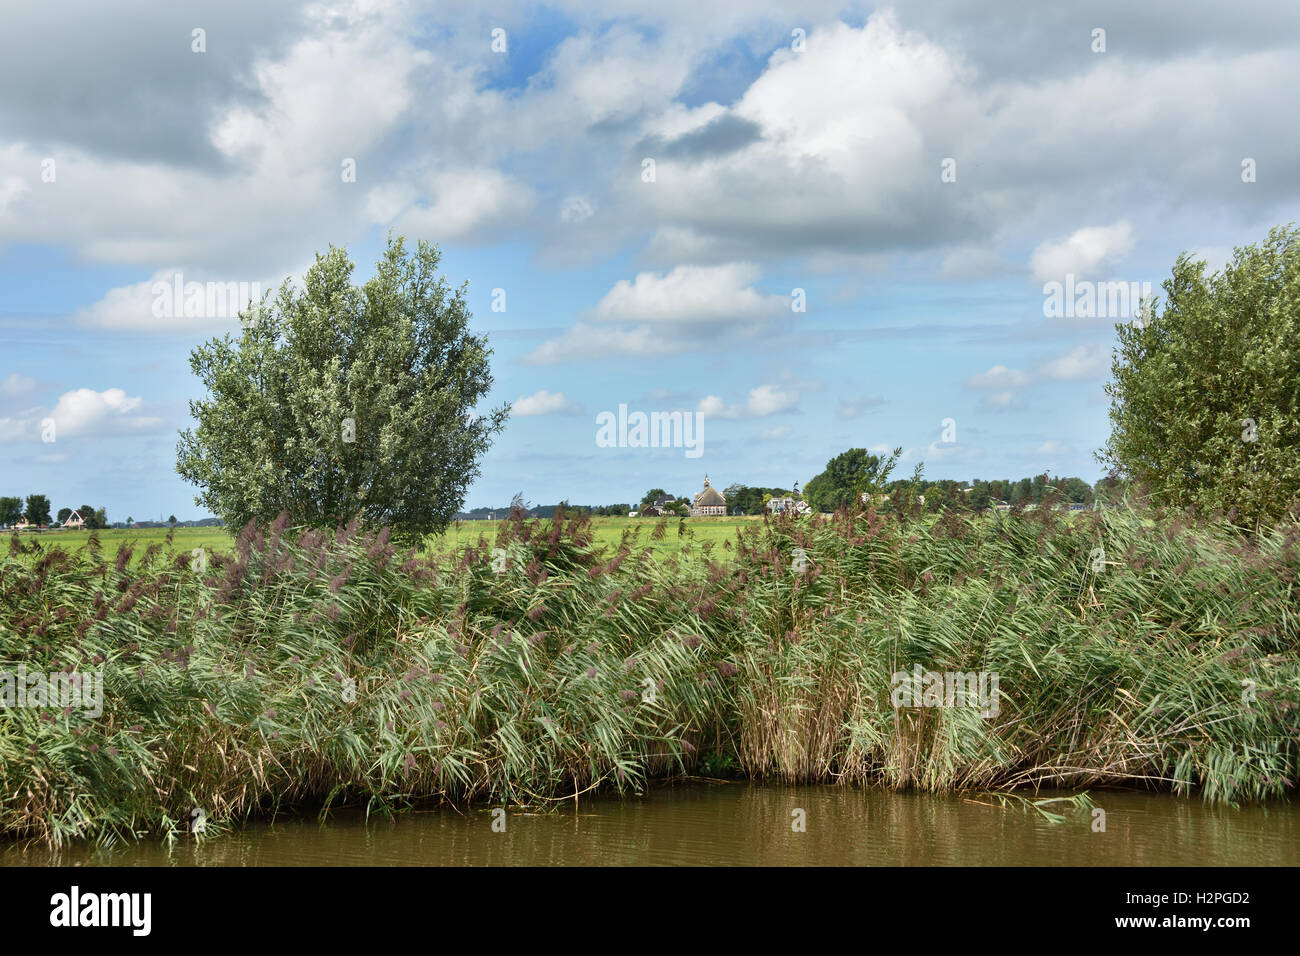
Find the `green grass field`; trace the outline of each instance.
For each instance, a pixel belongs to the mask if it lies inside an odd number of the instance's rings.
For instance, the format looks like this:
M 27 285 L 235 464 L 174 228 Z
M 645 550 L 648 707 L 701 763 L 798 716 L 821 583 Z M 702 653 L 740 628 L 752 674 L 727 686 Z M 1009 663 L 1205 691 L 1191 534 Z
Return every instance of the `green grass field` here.
M 678 553 L 687 545 L 700 549 L 708 542 L 720 551 L 724 540 L 734 540 L 737 530 L 762 524 L 761 516 L 685 519 L 685 534 L 679 535 L 679 519 L 668 519 L 665 535 L 657 541 L 651 539 L 658 520 L 620 517 L 597 517 L 592 519 L 596 545 L 614 552 L 619 546 L 626 532 L 638 533 L 638 548 L 653 547 L 656 554 L 669 555 Z M 429 537 L 424 550 L 429 553 L 445 553 L 462 549 L 484 537 L 490 544 L 495 541 L 501 521 L 465 521 L 455 523 L 442 535 Z M 105 554 L 115 555 L 126 544 L 133 548 L 132 567 L 152 544 L 165 544 L 169 528 L 108 529 L 97 532 Z M 172 553 L 190 552 L 197 548 L 226 553 L 233 547 L 234 537 L 223 527 L 176 528 L 170 549 Z M 23 542 L 38 540 L 46 548 L 59 547 L 71 552 L 86 546 L 91 531 L 48 531 L 40 533 L 23 532 Z

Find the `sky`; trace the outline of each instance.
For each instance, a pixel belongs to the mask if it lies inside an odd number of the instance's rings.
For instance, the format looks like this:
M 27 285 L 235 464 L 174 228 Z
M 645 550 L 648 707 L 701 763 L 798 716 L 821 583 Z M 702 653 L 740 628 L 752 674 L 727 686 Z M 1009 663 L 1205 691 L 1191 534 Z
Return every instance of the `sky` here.
M 473 330 L 489 335 L 494 386 L 482 409 L 513 403 L 511 421 L 483 460 L 464 507 L 501 506 L 520 490 L 531 503 L 634 503 L 650 487 L 690 496 L 703 484 L 802 485 L 845 448 L 903 449 L 902 472 L 923 461 L 927 479 L 1105 474 L 1092 454 L 1105 442 L 1113 325 L 1136 314 L 1135 293 L 1154 295 L 1183 251 L 1214 268 L 1300 211 L 1300 6 L 1292 2 L 925 2 L 888 5 L 799 2 L 430 3 L 401 0 L 338 2 L 71 2 L 51 7 L 4 3 L 0 53 L 0 495 L 47 494 L 57 507 L 106 506 L 110 520 L 205 517 L 175 468 L 177 432 L 192 425 L 187 403 L 204 395 L 187 357 L 197 344 L 240 327 L 218 300 L 188 315 L 159 290 L 183 283 L 266 290 L 302 273 L 330 244 L 346 247 L 364 281 L 390 234 L 437 242 L 451 284 L 468 283 Z M 698 451 L 598 441 L 598 417 L 627 412 L 686 413 L 702 423 Z

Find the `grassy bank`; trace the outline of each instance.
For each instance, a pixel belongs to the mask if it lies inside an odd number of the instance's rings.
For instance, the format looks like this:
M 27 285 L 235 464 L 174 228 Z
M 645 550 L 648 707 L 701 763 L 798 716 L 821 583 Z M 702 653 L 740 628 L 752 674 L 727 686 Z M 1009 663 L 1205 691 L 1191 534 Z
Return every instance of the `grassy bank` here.
M 276 807 L 475 799 L 538 804 L 604 788 L 636 788 L 650 777 L 728 766 L 753 777 L 936 789 L 1122 784 L 1168 788 L 1218 801 L 1254 800 L 1294 793 L 1300 759 L 1300 658 L 1295 579 L 1300 563 L 1300 531 L 1288 526 L 1245 542 L 1231 529 L 1113 511 L 1068 517 L 1048 511 L 971 521 L 952 517 L 924 527 L 862 513 L 748 524 L 723 540 L 683 542 L 679 553 L 654 553 L 677 525 L 641 523 L 641 541 L 603 550 L 587 521 L 507 522 L 450 555 L 402 555 L 381 536 L 249 530 L 201 571 L 160 541 L 140 553 L 98 545 L 12 554 L 0 564 L 0 657 L 30 670 L 104 671 L 104 714 L 36 707 L 0 712 L 0 833 L 50 842 L 180 830 L 201 810 L 209 830 Z M 1001 695 L 996 718 L 973 707 L 894 707 L 891 675 L 919 664 L 927 670 L 996 673 Z M 492 559 L 499 546 L 508 559 L 499 574 Z

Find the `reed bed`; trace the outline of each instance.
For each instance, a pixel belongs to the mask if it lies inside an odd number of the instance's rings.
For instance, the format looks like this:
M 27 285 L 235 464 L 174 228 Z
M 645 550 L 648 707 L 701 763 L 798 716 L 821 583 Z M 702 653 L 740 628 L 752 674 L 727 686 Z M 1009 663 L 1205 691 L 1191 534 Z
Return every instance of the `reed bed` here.
M 356 805 L 392 810 L 418 803 L 488 801 L 541 806 L 725 764 L 752 778 L 943 790 L 1121 785 L 1160 788 L 1231 804 L 1294 794 L 1300 757 L 1300 658 L 1296 593 L 1300 530 L 1291 524 L 1246 536 L 1228 524 L 1122 509 L 1068 516 L 1047 508 L 1033 513 L 919 522 L 858 511 L 757 523 L 728 540 L 656 558 L 651 541 L 630 530 L 618 549 L 597 548 L 580 514 L 533 522 L 518 515 L 448 558 L 398 552 L 387 536 L 348 527 L 329 534 L 277 524 L 242 531 L 231 553 L 172 554 L 164 545 L 106 558 L 94 537 L 75 552 L 14 538 L 0 573 L 0 670 L 103 672 L 104 713 L 45 707 L 0 709 L 0 835 L 50 844 L 193 833 L 200 818 L 204 835 L 276 810 Z M 995 718 L 972 706 L 894 707 L 891 676 L 919 665 L 930 671 L 994 672 L 1001 686 Z M 648 537 L 677 533 L 661 522 Z

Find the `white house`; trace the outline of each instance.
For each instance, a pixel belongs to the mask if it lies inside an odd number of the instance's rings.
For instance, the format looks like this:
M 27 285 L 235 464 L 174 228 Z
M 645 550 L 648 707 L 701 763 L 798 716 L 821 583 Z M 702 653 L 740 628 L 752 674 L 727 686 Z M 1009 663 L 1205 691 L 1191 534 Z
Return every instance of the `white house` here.
M 62 524 L 63 529 L 73 528 L 82 530 L 85 526 L 85 519 L 80 515 L 79 511 L 73 511 Z

